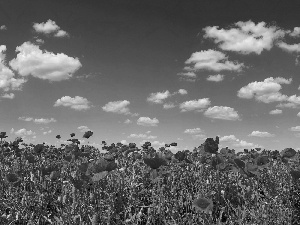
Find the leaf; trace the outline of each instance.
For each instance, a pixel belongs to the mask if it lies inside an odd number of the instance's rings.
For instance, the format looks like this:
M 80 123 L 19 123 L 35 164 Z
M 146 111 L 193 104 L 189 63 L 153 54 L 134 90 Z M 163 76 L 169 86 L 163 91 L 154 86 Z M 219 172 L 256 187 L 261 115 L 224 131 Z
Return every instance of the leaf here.
M 163 165 L 167 165 L 167 163 L 163 158 L 159 158 L 155 157 L 156 158 L 145 158 L 143 159 L 145 164 L 149 166 L 149 167 L 153 169 L 157 169 L 161 166 Z
M 300 177 L 300 171 L 292 170 L 290 172 L 291 176 L 295 179 L 299 179 Z
M 282 157 L 291 158 L 296 155 L 297 152 L 293 149 L 291 148 L 285 148 L 281 153 L 281 155 Z
M 234 161 L 237 166 L 241 169 L 244 170 L 245 168 L 245 162 L 237 158 L 235 158 Z

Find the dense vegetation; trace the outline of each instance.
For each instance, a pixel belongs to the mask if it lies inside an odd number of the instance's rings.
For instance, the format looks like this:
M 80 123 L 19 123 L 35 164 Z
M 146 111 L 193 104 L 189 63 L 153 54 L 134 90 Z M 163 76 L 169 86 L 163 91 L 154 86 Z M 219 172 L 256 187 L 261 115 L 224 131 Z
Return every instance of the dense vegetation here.
M 108 145 L 104 141 L 102 149 L 108 153 L 102 153 L 97 149 L 91 146 L 80 146 L 78 139 L 73 138 L 75 134 L 71 134 L 70 144 L 58 147 L 41 144 L 34 145 L 22 143 L 22 139 L 18 138 L 13 142 L 1 141 L 8 136 L 3 131 L 0 136 L 1 140 L 0 155 L 0 224 L 145 224 L 205 224 L 209 225 L 214 224 L 299 224 L 300 218 L 300 180 L 299 153 L 289 147 L 280 152 L 257 149 L 245 150 L 238 153 L 231 149 L 226 148 L 218 149 L 219 139 L 208 138 L 203 144 L 191 151 L 180 151 L 174 154 L 168 149 L 171 145 L 176 147 L 176 142 L 156 150 L 151 147 L 151 142 L 146 142 L 140 149 L 133 142 L 126 146 L 120 143 Z M 89 131 L 84 134 L 84 138 L 89 138 L 93 133 Z

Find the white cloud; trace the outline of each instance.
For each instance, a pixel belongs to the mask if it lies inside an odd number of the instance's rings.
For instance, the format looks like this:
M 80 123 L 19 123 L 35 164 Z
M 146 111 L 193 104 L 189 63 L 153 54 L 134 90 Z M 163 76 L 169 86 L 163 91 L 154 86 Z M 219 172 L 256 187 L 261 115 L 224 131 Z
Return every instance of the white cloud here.
M 23 128 L 19 130 L 14 132 L 16 134 L 14 135 L 21 136 L 26 136 L 35 135 L 35 132 L 34 132 L 30 130 L 29 131 L 24 128 Z
M 300 52 L 300 43 L 298 44 L 293 44 L 291 45 L 284 42 L 281 42 L 277 44 L 277 46 L 285 51 L 290 52 L 288 53 L 297 52 L 297 53 Z
M 247 136 L 260 137 L 274 137 L 275 135 L 268 132 L 254 131 L 252 133 Z
M 300 112 L 296 115 L 299 117 L 300 117 Z
M 58 37 L 68 37 L 69 35 L 66 31 L 62 30 L 60 30 L 53 36 Z
M 14 93 L 6 93 L 2 95 L 2 98 L 13 99 L 15 97 Z
M 80 126 L 77 128 L 80 132 L 93 131 L 90 129 L 86 126 Z
M 196 134 L 198 135 L 194 135 L 191 137 L 195 140 L 206 140 L 207 136 L 204 134 Z
M 33 118 L 31 117 L 20 117 L 17 119 L 28 122 L 33 120 Z
M 178 92 L 179 94 L 184 95 L 188 94 L 188 92 L 184 89 L 179 89 Z
M 228 58 L 224 53 L 210 49 L 209 50 L 197 52 L 193 53 L 189 59 L 184 63 L 189 64 L 193 64 L 193 67 L 186 67 L 185 70 L 197 71 L 199 70 L 220 71 L 224 70 L 235 71 L 241 71 L 245 64 L 229 61 L 228 62 Z
M 187 101 L 180 104 L 179 108 L 181 109 L 181 112 L 191 111 L 195 110 L 199 112 L 201 112 L 211 104 L 211 100 L 210 102 L 209 98 L 201 98 L 203 99 L 193 100 Z
M 158 137 L 156 136 L 151 135 L 147 136 L 146 134 L 131 134 L 127 137 L 130 138 L 138 138 L 151 139 L 155 139 Z
M 219 82 L 224 80 L 224 75 L 218 74 L 216 75 L 210 75 L 207 77 L 207 81 Z
M 130 103 L 129 101 L 125 100 L 121 101 L 108 102 L 104 107 L 103 105 L 102 109 L 106 112 L 110 112 L 120 114 L 122 114 L 134 116 L 138 116 L 140 114 L 135 113 L 131 113 L 128 107 L 128 106 Z
M 165 99 L 171 96 L 170 92 L 167 90 L 164 92 L 151 93 L 149 97 L 147 99 L 148 102 L 150 102 L 158 104 L 162 104 Z
M 291 36 L 294 37 L 299 37 L 300 35 L 300 27 L 294 27 L 294 30 L 288 34 Z
M 177 75 L 186 77 L 187 78 L 196 78 L 196 74 L 193 72 L 189 71 L 189 72 L 178 73 Z
M 132 123 L 133 122 L 129 119 L 127 119 L 123 122 L 126 124 Z
M 148 117 L 141 117 L 137 120 L 137 124 L 143 126 L 157 126 L 157 125 L 159 122 L 159 120 L 155 118 L 152 119 Z
M 184 132 L 184 133 L 189 134 L 198 134 L 204 131 L 201 130 L 201 128 L 193 128 L 191 129 L 186 129 Z
M 38 44 L 44 44 L 44 40 L 41 39 L 37 39 L 34 41 Z
M 271 111 L 268 113 L 272 115 L 282 114 L 282 110 L 278 109 L 276 109 Z
M 0 30 L 7 30 L 7 29 L 6 25 L 1 25 L 0 28 Z
M 292 131 L 296 131 L 296 132 L 300 131 L 300 126 L 294 126 L 296 127 L 291 127 L 290 130 Z
M 46 135 L 52 133 L 52 130 L 47 131 L 43 132 L 43 135 Z
M 225 106 L 215 106 L 208 108 L 204 113 L 204 115 L 208 117 L 213 119 L 230 120 L 240 120 L 240 118 L 238 112 L 233 109 L 233 108 Z
M 227 142 L 238 141 L 240 140 L 236 138 L 235 135 L 230 135 L 226 136 L 220 137 L 219 141 L 222 142 Z
M 280 77 L 275 78 L 271 77 L 270 77 L 261 82 L 257 82 L 257 81 L 250 83 L 246 86 L 242 87 L 238 92 L 237 96 L 241 98 L 251 99 L 251 98 L 255 97 L 256 100 L 259 101 L 266 103 L 269 103 L 277 101 L 282 101 L 287 100 L 288 96 L 284 95 L 279 92 L 282 89 L 281 84 L 290 84 L 292 81 L 292 79 L 287 79 Z
M 47 22 L 43 23 L 34 23 L 33 27 L 36 32 L 41 33 L 47 34 L 54 33 L 55 33 L 54 37 L 61 37 L 68 36 L 67 32 L 60 29 L 60 28 L 56 23 L 56 22 L 49 19 Z
M 24 83 L 27 81 L 22 78 L 17 78 L 17 79 L 14 77 L 15 75 L 11 69 L 7 66 L 6 65 L 5 58 L 6 60 L 6 54 L 4 53 L 6 50 L 6 46 L 4 45 L 0 45 L 0 89 L 2 89 L 6 92 L 10 91 L 11 90 L 21 90 L 22 88 L 23 83 Z
M 164 109 L 170 109 L 175 107 L 175 104 L 173 103 L 165 103 L 163 106 Z
M 71 108 L 79 111 L 81 110 L 85 110 L 90 109 L 90 102 L 85 98 L 78 96 L 76 96 L 73 98 L 69 96 L 63 96 L 55 102 L 54 107 L 62 106 L 66 107 L 70 107 Z
M 62 53 L 55 54 L 46 50 L 42 51 L 38 46 L 33 44 L 29 42 L 26 42 L 16 48 L 16 50 L 18 53 L 16 58 L 10 61 L 10 66 L 22 76 L 26 76 L 31 75 L 37 78 L 52 81 L 59 81 L 66 80 L 72 77 L 73 74 L 82 66 L 78 58 L 70 57 Z
M 245 148 L 258 147 L 258 145 L 254 145 L 253 143 L 250 143 L 246 141 L 242 140 L 240 140 L 240 141 L 234 144 L 233 145 L 233 146 L 238 147 Z
M 58 122 L 53 118 L 49 118 L 51 119 L 45 118 L 41 118 L 39 119 L 34 119 L 34 123 L 41 124 L 47 124 L 53 122 Z
M 233 51 L 238 52 L 242 54 L 248 54 L 253 53 L 260 54 L 264 50 L 270 50 L 273 46 L 274 41 L 284 36 L 286 31 L 281 30 L 275 26 L 267 26 L 265 22 L 261 22 L 256 24 L 253 21 L 241 22 L 242 21 L 235 23 L 235 27 L 227 30 L 221 29 L 217 26 L 209 27 L 204 28 L 205 33 L 204 37 L 214 39 L 214 43 L 219 44 L 219 46 L 222 50 Z

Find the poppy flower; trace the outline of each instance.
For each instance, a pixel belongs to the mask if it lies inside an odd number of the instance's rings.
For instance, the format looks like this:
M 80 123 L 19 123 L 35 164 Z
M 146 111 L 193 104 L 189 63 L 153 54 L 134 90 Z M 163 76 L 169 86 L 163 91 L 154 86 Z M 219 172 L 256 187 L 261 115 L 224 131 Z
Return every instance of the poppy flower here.
M 71 133 L 70 136 L 73 137 L 75 136 L 75 133 Z
M 256 159 L 257 164 L 259 167 L 266 166 L 269 162 L 269 158 L 266 156 L 261 156 Z
M 136 144 L 134 143 L 129 143 L 129 148 L 136 148 Z
M 186 157 L 184 152 L 179 151 L 175 154 L 175 158 L 179 160 L 179 161 L 183 161 L 185 157 Z
M 59 139 L 62 137 L 60 135 L 56 135 L 56 138 Z
M 211 211 L 212 211 L 213 207 L 213 203 L 211 199 L 207 199 L 207 198 L 200 197 L 200 198 L 195 199 L 192 204 L 195 208 L 203 212 L 207 213 Z
M 165 147 L 170 147 L 170 144 L 165 144 Z

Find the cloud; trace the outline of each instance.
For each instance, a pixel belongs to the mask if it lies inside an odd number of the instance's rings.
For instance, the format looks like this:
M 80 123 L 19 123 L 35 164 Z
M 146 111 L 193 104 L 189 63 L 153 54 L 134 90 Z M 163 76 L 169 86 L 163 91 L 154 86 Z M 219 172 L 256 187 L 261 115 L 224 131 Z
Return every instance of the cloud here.
M 238 141 L 240 140 L 236 138 L 235 135 L 227 135 L 229 136 L 224 136 L 219 139 L 220 142 L 227 142 Z
M 179 94 L 184 95 L 188 94 L 188 92 L 184 89 L 179 89 L 178 92 Z
M 66 107 L 70 107 L 71 108 L 79 111 L 84 110 L 90 109 L 91 108 L 90 103 L 87 99 L 79 96 L 76 96 L 73 98 L 69 96 L 63 96 L 55 102 L 54 107 L 62 106 Z
M 155 118 L 152 119 L 148 117 L 141 117 L 137 120 L 137 124 L 143 126 L 157 126 L 157 125 L 159 122 L 159 120 Z
M 52 133 L 52 130 L 47 131 L 43 132 L 43 135 L 46 135 Z
M 186 67 L 185 70 L 189 70 L 193 71 L 204 70 L 214 71 L 218 72 L 223 70 L 236 71 L 241 71 L 245 64 L 229 61 L 228 62 L 228 58 L 224 53 L 210 49 L 209 50 L 197 52 L 193 53 L 189 59 L 184 63 L 189 64 L 193 64 L 193 66 L 191 67 Z
M 7 30 L 7 29 L 6 25 L 1 25 L 0 28 L 0 30 Z
M 214 39 L 214 41 L 222 50 L 238 52 L 238 53 L 245 54 L 255 53 L 259 55 L 264 50 L 270 50 L 273 46 L 274 41 L 284 36 L 286 32 L 282 30 L 275 26 L 267 26 L 265 22 L 261 22 L 256 24 L 253 21 L 241 22 L 242 21 L 235 23 L 235 27 L 227 30 L 221 29 L 217 26 L 210 27 L 210 26 L 203 29 L 205 32 L 204 38 L 209 38 Z
M 15 97 L 14 93 L 4 93 L 6 94 L 2 95 L 2 98 L 13 99 Z
M 171 96 L 170 92 L 167 90 L 164 92 L 151 93 L 149 97 L 147 99 L 148 102 L 150 102 L 158 104 L 162 104 L 165 99 Z
M 211 104 L 211 100 L 210 102 L 209 98 L 201 98 L 203 99 L 193 100 L 187 101 L 180 104 L 179 108 L 181 109 L 181 112 L 191 111 L 195 110 L 196 111 L 201 112 Z
M 26 82 L 26 80 L 22 78 L 16 78 L 14 77 L 15 75 L 13 71 L 7 66 L 5 61 L 6 57 L 6 54 L 4 53 L 6 50 L 6 46 L 4 45 L 0 45 L 0 89 L 1 89 L 6 92 L 13 90 L 20 90 L 22 89 L 22 85 Z
M 268 132 L 254 131 L 252 133 L 247 136 L 260 137 L 274 137 L 275 135 Z
M 30 130 L 29 131 L 24 128 L 23 128 L 19 130 L 14 132 L 16 134 L 14 135 L 21 136 L 26 136 L 35 135 L 35 132 L 34 132 Z
M 93 131 L 86 126 L 80 126 L 76 128 L 78 129 L 78 130 L 83 133 L 84 132 L 89 131 Z
M 276 109 L 271 111 L 268 113 L 272 115 L 282 114 L 282 110 L 278 109 Z
M 290 84 L 292 81 L 292 79 L 287 79 L 280 77 L 275 78 L 271 77 L 270 77 L 261 82 L 257 82 L 257 81 L 250 83 L 246 86 L 242 87 L 238 92 L 237 96 L 240 98 L 250 99 L 254 97 L 258 101 L 264 102 L 265 103 L 269 103 L 279 101 L 283 101 L 288 99 L 288 96 L 284 95 L 279 92 L 282 89 L 281 84 Z
M 193 128 L 191 129 L 186 129 L 184 132 L 184 133 L 189 134 L 198 134 L 204 131 L 201 130 L 201 128 Z
M 300 52 L 300 43 L 298 44 L 296 44 L 290 45 L 284 42 L 281 42 L 277 44 L 278 47 L 285 51 L 290 53 L 294 52 L 298 52 L 296 53 Z
M 254 145 L 253 143 L 250 143 L 246 141 L 242 140 L 241 140 L 238 142 L 233 144 L 233 146 L 238 147 L 244 148 L 259 147 L 258 145 Z
M 53 118 L 49 118 L 51 119 L 45 118 L 42 118 L 38 119 L 34 119 L 34 121 L 32 122 L 39 124 L 47 124 L 53 122 L 58 122 Z
M 300 130 L 300 126 L 294 126 L 296 127 L 292 127 L 288 130 L 299 132 Z
M 57 37 L 63 37 L 68 36 L 67 32 L 60 29 L 60 28 L 56 23 L 56 22 L 49 19 L 47 22 L 43 23 L 34 23 L 33 26 L 34 30 L 39 33 L 48 34 L 55 33 L 54 36 Z
M 296 115 L 299 117 L 300 117 L 300 112 Z
M 208 108 L 204 113 L 205 116 L 213 119 L 230 120 L 240 120 L 240 118 L 238 112 L 233 109 L 233 108 L 225 106 L 215 106 Z
M 191 78 L 189 79 L 194 78 L 196 78 L 196 74 L 194 72 L 188 71 L 190 72 L 186 72 L 178 73 L 177 75 L 186 77 L 187 78 Z
M 126 124 L 129 124 L 133 122 L 129 119 L 127 119 L 123 122 Z
M 289 33 L 290 36 L 295 37 L 300 37 L 300 27 L 295 27 L 293 31 Z
M 16 58 L 10 61 L 10 66 L 22 76 L 27 76 L 31 75 L 34 77 L 45 80 L 54 81 L 59 81 L 66 80 L 72 77 L 73 74 L 82 66 L 78 58 L 70 57 L 62 53 L 55 54 L 46 50 L 42 51 L 38 46 L 33 44 L 29 42 L 26 42 L 16 48 L 16 50 L 18 53 Z
M 146 134 L 131 134 L 127 137 L 130 138 L 138 138 L 151 139 L 155 139 L 158 137 L 156 136 L 151 135 L 147 136 Z
M 176 107 L 174 103 L 165 103 L 163 106 L 164 109 L 170 109 Z
M 17 119 L 28 122 L 30 121 L 33 121 L 33 118 L 31 117 L 20 117 Z
M 125 100 L 121 101 L 108 102 L 104 107 L 103 105 L 102 109 L 106 112 L 110 112 L 120 114 L 122 114 L 134 116 L 138 116 L 140 114 L 136 113 L 131 113 L 128 107 L 128 106 L 130 103 L 129 101 Z
M 224 80 L 224 75 L 218 74 L 216 75 L 210 75 L 207 77 L 207 81 L 219 82 Z

